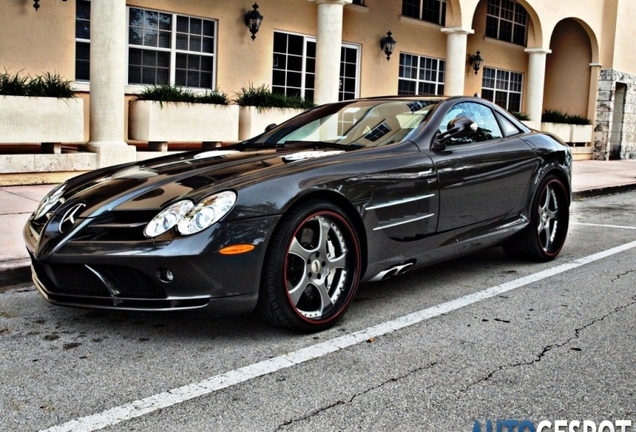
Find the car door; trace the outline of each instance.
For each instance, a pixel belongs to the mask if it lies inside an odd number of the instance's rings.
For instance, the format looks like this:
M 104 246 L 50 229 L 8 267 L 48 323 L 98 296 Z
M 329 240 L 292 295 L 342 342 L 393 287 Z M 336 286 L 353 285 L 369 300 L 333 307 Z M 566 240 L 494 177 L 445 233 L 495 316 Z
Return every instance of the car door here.
M 499 123 L 492 109 L 487 105 L 472 101 L 456 103 L 448 110 L 439 127 L 440 132 L 445 132 L 451 120 L 462 117 L 468 118 L 477 124 L 479 130 L 467 137 L 447 139 L 443 149 L 431 150 L 430 154 L 438 174 L 440 195 L 440 206 L 437 233 L 480 224 L 495 223 L 508 217 L 513 217 L 521 211 L 531 178 L 537 163 L 534 151 L 514 131 L 502 116 Z

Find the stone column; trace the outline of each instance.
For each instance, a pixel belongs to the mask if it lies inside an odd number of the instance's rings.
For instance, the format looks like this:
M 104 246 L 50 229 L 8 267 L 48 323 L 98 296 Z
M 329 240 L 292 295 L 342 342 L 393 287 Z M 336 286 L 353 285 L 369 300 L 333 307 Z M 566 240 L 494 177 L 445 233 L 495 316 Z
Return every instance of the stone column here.
M 440 30 L 447 34 L 447 50 L 445 74 L 445 95 L 450 96 L 464 95 L 465 85 L 466 66 L 467 56 L 467 35 L 474 33 L 475 30 L 456 27 L 454 28 L 444 28 Z
M 309 0 L 316 2 L 318 6 L 317 21 L 316 52 L 316 67 L 314 97 L 314 103 L 320 104 L 338 101 L 338 96 L 340 76 L 340 61 L 342 40 L 343 14 L 344 5 L 352 3 L 352 0 Z
M 135 147 L 127 145 L 125 141 L 125 97 L 126 43 L 126 0 L 91 0 L 90 82 L 90 139 L 88 143 L 89 150 L 98 153 L 98 166 L 101 167 L 135 160 L 136 156 Z
M 546 56 L 552 51 L 541 48 L 528 48 L 524 51 L 529 54 L 527 90 L 526 107 L 526 111 L 530 118 L 530 120 L 527 124 L 536 129 L 540 129 L 541 125 L 541 118 L 543 110 L 543 97 L 545 84 Z

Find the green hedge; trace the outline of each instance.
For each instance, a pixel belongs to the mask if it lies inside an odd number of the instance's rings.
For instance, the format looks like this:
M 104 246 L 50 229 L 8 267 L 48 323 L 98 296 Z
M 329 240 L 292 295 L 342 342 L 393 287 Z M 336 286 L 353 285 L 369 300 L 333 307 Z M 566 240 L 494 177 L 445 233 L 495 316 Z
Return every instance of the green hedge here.
M 226 94 L 215 90 L 214 91 L 208 90 L 203 93 L 196 93 L 189 89 L 185 89 L 180 86 L 167 84 L 160 84 L 147 87 L 140 93 L 136 94 L 137 100 L 142 100 L 157 101 L 161 104 L 165 102 L 178 102 L 228 105 L 229 101 Z
M 251 83 L 248 87 L 244 87 L 236 95 L 234 102 L 241 106 L 253 106 L 260 110 L 270 108 L 306 109 L 311 109 L 316 105 L 302 98 L 294 96 L 289 96 L 279 93 L 274 93 L 265 85 L 258 87 L 254 87 Z
M 542 122 L 557 123 L 573 124 L 580 125 L 590 125 L 591 121 L 584 117 L 577 115 L 572 115 L 557 109 L 547 109 L 543 112 L 541 120 Z
M 62 98 L 70 98 L 75 96 L 75 92 L 71 89 L 71 81 L 63 79 L 59 74 L 55 74 L 47 73 L 33 77 L 26 75 L 22 75 L 18 72 L 14 74 L 11 74 L 5 70 L 5 72 L 0 74 L 0 95 L 15 96 L 49 97 Z

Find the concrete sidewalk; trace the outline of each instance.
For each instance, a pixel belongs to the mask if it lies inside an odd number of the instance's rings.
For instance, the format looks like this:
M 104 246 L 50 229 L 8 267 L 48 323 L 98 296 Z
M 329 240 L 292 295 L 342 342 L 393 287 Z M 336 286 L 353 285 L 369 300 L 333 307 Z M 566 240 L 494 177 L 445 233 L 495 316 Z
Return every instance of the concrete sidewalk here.
M 36 208 L 39 202 L 55 185 L 30 185 L 28 186 L 12 186 L 0 187 L 0 223 L 2 227 L 0 234 L 0 291 L 7 286 L 28 283 L 30 276 L 29 259 L 22 238 L 22 229 L 29 216 Z M 620 160 L 616 161 L 575 161 L 573 168 L 573 191 L 575 199 L 621 192 L 636 189 L 636 160 Z

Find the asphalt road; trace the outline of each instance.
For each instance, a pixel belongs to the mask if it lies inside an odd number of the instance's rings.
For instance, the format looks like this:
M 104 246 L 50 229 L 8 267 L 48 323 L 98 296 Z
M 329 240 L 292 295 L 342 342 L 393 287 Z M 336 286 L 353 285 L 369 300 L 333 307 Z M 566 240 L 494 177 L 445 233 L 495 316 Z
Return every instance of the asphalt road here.
M 587 419 L 607 432 L 636 429 L 636 192 L 577 201 L 572 205 L 572 223 L 567 244 L 557 260 L 542 265 L 511 260 L 499 248 L 400 276 L 385 282 L 363 285 L 346 317 L 334 329 L 315 335 L 298 335 L 266 326 L 252 316 L 217 320 L 198 312 L 163 315 L 107 313 L 49 306 L 31 286 L 0 293 L 0 431 L 50 430 L 77 430 L 300 431 L 331 430 L 398 431 L 487 431 L 488 419 L 496 432 L 496 420 L 530 421 L 533 430 L 542 422 L 551 424 L 542 431 L 569 430 L 560 421 L 572 426 Z M 519 429 L 503 426 L 503 432 Z

